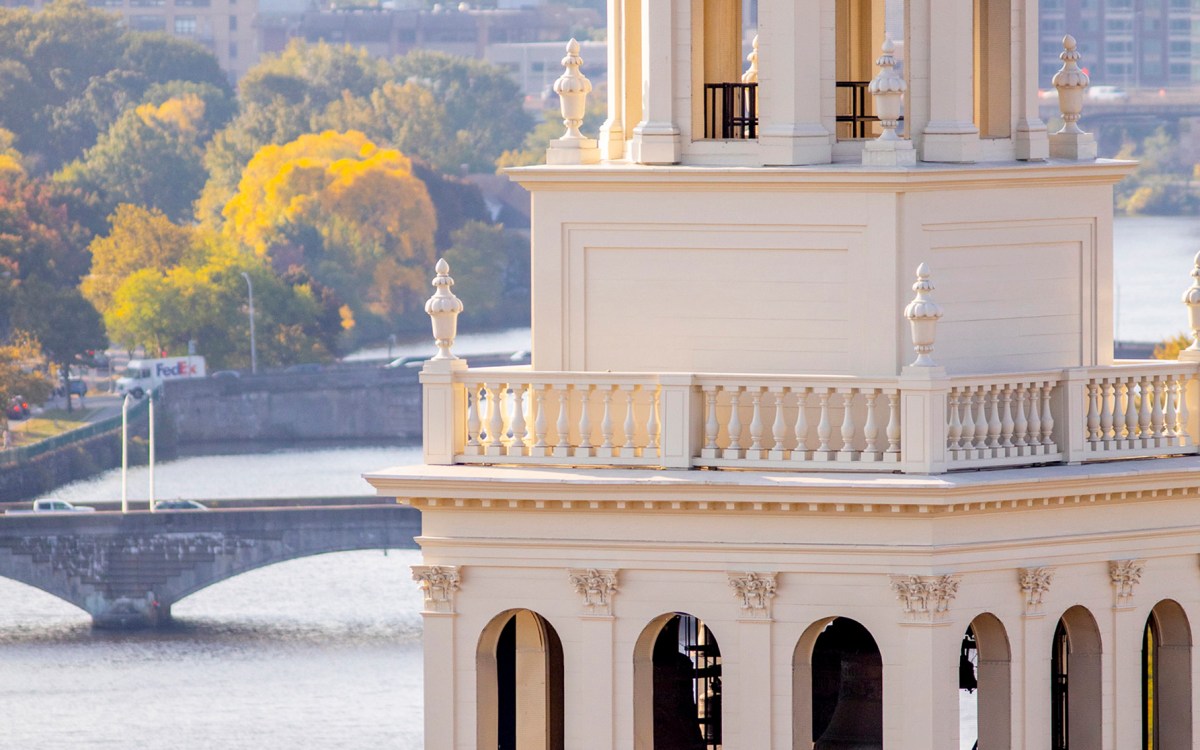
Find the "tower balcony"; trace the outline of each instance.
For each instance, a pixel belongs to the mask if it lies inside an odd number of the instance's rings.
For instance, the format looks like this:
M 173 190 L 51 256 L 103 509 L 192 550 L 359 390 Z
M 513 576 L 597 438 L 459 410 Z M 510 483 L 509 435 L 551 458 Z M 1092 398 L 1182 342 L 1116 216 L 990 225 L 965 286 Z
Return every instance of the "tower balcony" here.
M 948 376 L 938 368 L 909 367 L 895 377 L 758 374 L 537 371 L 527 367 L 469 368 L 463 360 L 432 360 L 423 372 L 426 463 L 818 472 L 878 472 L 930 475 L 959 470 L 1195 455 L 1200 437 L 1200 365 L 1194 361 L 1125 361 L 1110 365 L 998 374 Z

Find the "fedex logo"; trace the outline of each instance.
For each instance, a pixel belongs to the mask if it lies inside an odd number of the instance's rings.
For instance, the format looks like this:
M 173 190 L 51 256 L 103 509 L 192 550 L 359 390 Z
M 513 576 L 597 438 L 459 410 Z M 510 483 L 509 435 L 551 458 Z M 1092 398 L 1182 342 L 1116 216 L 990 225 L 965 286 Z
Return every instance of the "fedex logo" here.
M 160 363 L 156 364 L 156 374 L 160 377 L 167 378 L 197 375 L 197 366 L 190 364 L 185 360 L 180 360 L 173 364 L 168 364 Z

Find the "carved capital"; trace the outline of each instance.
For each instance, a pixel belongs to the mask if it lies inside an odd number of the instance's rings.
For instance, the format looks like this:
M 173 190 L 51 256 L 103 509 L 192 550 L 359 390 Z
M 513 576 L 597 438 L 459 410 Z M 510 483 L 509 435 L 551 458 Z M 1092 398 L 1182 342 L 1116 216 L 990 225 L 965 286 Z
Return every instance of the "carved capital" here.
M 744 618 L 770 620 L 772 616 L 772 601 L 776 593 L 776 573 L 738 572 L 728 572 L 728 582 L 740 605 Z
M 1122 608 L 1132 606 L 1134 588 L 1140 581 L 1143 571 L 1145 560 L 1125 560 L 1121 561 L 1110 561 L 1109 566 L 1110 577 L 1114 591 L 1114 608 Z
M 1042 607 L 1044 594 L 1049 591 L 1054 573 L 1054 568 L 1046 567 L 1020 569 L 1019 574 L 1020 586 L 1025 598 L 1025 615 L 1030 616 L 1043 615 Z
M 461 577 L 459 566 L 412 566 L 412 578 L 419 583 L 424 597 L 424 609 L 425 613 L 453 614 L 455 610 L 455 594 L 460 589 Z
M 960 578 L 954 575 L 932 576 L 911 576 L 891 576 L 891 585 L 899 601 L 903 604 L 906 615 L 911 622 L 937 622 L 947 618 L 950 605 L 957 593 Z
M 617 579 L 618 570 L 612 569 L 569 569 L 569 580 L 583 600 L 584 614 L 609 616 L 613 615 L 613 599 L 618 590 Z

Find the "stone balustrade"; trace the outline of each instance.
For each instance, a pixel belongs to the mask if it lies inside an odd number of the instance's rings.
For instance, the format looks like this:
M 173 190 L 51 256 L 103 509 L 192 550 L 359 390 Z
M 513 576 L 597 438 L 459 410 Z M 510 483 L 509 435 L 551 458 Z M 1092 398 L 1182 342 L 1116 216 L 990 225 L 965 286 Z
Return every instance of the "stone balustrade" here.
M 1197 453 L 1200 407 L 1200 364 L 1187 361 L 1146 361 L 1098 367 L 996 375 L 873 378 L 731 374 L 567 372 L 535 371 L 527 367 L 479 368 L 431 363 L 424 372 L 427 463 L 547 465 L 923 473 Z

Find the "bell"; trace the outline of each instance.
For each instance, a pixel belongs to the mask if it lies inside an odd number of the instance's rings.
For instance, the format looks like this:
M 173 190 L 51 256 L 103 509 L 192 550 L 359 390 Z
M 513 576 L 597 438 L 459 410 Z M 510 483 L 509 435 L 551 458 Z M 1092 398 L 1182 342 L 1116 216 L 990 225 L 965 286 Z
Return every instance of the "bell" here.
M 847 654 L 842 657 L 837 702 L 827 727 L 813 746 L 813 750 L 882 750 L 882 728 L 883 722 L 882 699 L 882 667 L 877 656 Z

